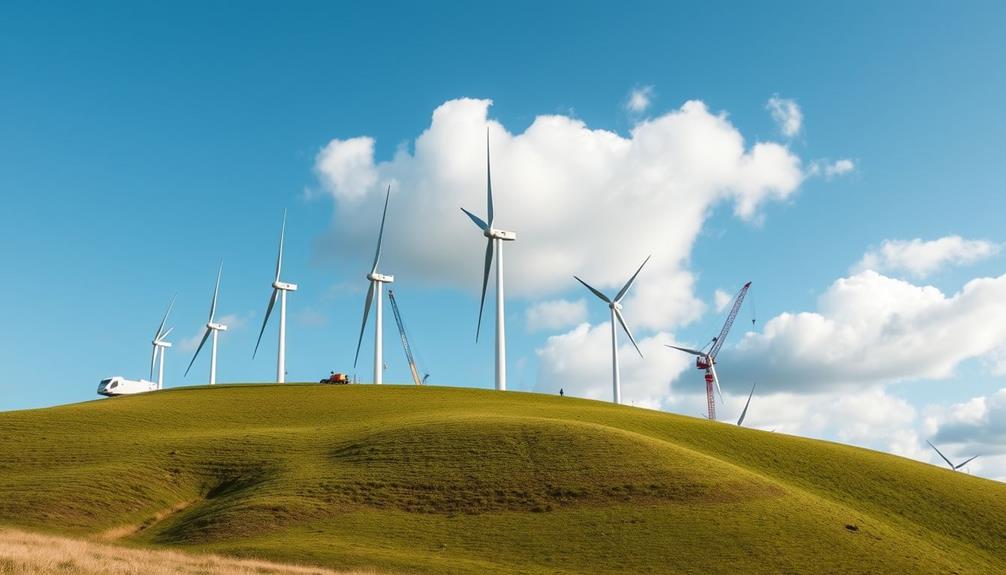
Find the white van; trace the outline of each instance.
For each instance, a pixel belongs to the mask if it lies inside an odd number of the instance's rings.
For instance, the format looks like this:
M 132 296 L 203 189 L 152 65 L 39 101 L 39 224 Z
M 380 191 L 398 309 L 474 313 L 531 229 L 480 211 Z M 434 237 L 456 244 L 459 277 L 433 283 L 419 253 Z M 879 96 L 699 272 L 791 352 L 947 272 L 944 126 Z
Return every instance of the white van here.
M 120 376 L 115 376 L 110 378 L 101 380 L 97 390 L 98 394 L 106 396 L 113 396 L 142 393 L 157 390 L 157 383 L 145 380 L 130 380 Z

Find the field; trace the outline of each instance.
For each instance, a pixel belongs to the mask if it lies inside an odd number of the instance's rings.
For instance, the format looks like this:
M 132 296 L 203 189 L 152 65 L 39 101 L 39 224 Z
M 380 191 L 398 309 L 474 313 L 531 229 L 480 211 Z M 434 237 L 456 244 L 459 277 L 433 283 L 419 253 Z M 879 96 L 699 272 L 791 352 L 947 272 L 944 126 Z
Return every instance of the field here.
M 0 526 L 114 543 L 141 550 L 168 549 L 357 570 L 411 573 L 899 573 L 1006 573 L 1006 485 L 872 451 L 607 403 L 532 394 L 435 387 L 284 385 L 247 385 L 179 389 L 38 410 L 0 413 Z

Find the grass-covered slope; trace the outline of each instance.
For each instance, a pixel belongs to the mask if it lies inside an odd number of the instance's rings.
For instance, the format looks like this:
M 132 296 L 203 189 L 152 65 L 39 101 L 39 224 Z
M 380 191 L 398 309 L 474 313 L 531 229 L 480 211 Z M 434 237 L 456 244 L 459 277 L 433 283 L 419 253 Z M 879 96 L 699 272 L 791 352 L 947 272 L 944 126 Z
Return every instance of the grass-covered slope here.
M 569 398 L 436 387 L 272 385 L 179 389 L 40 410 L 0 413 L 0 525 L 115 539 L 127 543 L 352 568 L 425 573 L 1006 573 L 1006 486 L 889 455 L 651 411 Z

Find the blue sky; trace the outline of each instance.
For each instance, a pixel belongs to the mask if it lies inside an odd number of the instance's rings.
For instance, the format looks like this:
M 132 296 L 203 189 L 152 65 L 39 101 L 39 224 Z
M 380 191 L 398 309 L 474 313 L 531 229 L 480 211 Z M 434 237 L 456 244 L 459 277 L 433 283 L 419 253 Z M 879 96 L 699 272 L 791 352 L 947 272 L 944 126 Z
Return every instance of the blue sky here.
M 993 247 L 979 258 L 967 242 L 924 276 L 893 264 L 875 272 L 918 288 L 933 286 L 949 299 L 973 279 L 1003 276 L 1002 139 L 1006 126 L 1002 3 L 714 3 L 692 4 L 510 3 L 496 8 L 459 3 L 385 3 L 370 7 L 304 2 L 291 7 L 262 3 L 96 3 L 91 5 L 14 2 L 0 8 L 0 173 L 3 258 L 0 409 L 20 409 L 91 399 L 98 380 L 114 373 L 136 378 L 148 372 L 149 342 L 169 297 L 178 293 L 167 385 L 200 384 L 207 358 L 181 379 L 209 305 L 216 264 L 224 259 L 220 312 L 231 317 L 232 330 L 221 336 L 220 381 L 265 381 L 274 376 L 274 324 L 254 362 L 251 353 L 267 300 L 282 209 L 290 209 L 284 278 L 301 286 L 290 298 L 288 379 L 313 381 L 333 370 L 350 372 L 378 216 L 370 200 L 355 202 L 327 178 L 318 156 L 330 143 L 372 137 L 374 172 L 396 183 L 389 220 L 389 250 L 406 240 L 478 245 L 480 239 L 458 211 L 447 220 L 409 221 L 408 187 L 432 167 L 415 148 L 437 108 L 461 98 L 493 100 L 487 111 L 500 139 L 498 201 L 529 251 L 549 214 L 514 206 L 519 192 L 502 184 L 536 176 L 508 150 L 542 116 L 555 116 L 632 141 L 640 125 L 656 125 L 696 100 L 743 139 L 746 153 L 758 142 L 773 144 L 800 161 L 800 180 L 777 198 L 761 199 L 750 218 L 737 215 L 737 196 L 708 199 L 689 220 L 668 206 L 668 234 L 654 228 L 645 246 L 627 241 L 581 268 L 609 288 L 649 253 L 678 253 L 663 269 L 667 279 L 691 277 L 673 321 L 656 319 L 662 308 L 626 310 L 639 338 L 701 344 L 717 331 L 723 315 L 714 309 L 714 293 L 753 280 L 758 323 L 737 362 L 766 378 L 785 379 L 785 366 L 757 364 L 758 356 L 828 355 L 827 338 L 811 349 L 786 347 L 786 338 L 758 338 L 767 322 L 781 314 L 816 313 L 835 281 L 856 277 L 855 264 L 886 241 L 933 241 L 954 236 Z M 780 384 L 752 407 L 752 424 L 928 458 L 921 440 L 943 434 L 956 454 L 985 449 L 1003 437 L 1005 336 L 982 329 L 962 340 L 950 373 L 912 370 L 913 356 L 892 368 L 844 374 L 834 386 Z M 439 250 L 417 264 L 389 251 L 387 265 L 422 366 L 435 384 L 491 386 L 491 338 L 474 343 L 480 261 Z M 552 392 L 562 385 L 586 396 L 609 385 L 604 361 L 570 324 L 531 332 L 526 309 L 545 301 L 577 302 L 589 295 L 573 282 L 517 285 L 508 303 L 511 388 Z M 636 379 L 656 390 L 638 403 L 693 414 L 702 402 L 700 373 L 664 359 L 626 375 L 627 398 Z M 407 381 L 408 374 L 389 309 L 385 319 L 386 381 Z M 840 396 L 887 407 L 844 428 L 841 413 L 819 414 Z M 787 137 L 766 106 L 773 96 L 795 104 L 802 114 L 799 131 Z M 724 384 L 731 396 L 743 393 L 754 375 L 725 367 Z M 471 162 L 471 208 L 482 214 L 482 160 Z M 558 360 L 581 361 L 588 371 L 565 383 L 556 367 Z M 999 453 L 975 473 L 1006 478 L 1006 455 Z M 603 327 L 607 310 L 587 299 L 587 329 Z M 1002 309 L 993 305 L 973 312 L 992 323 L 1006 324 Z M 649 93 L 649 106 L 635 112 L 625 106 L 634 90 Z M 832 177 L 817 173 L 843 159 L 854 169 Z M 455 142 L 466 151 L 484 135 L 470 129 Z M 801 372 L 814 378 L 827 364 L 808 359 Z M 369 329 L 358 373 L 369 378 Z M 888 353 L 898 341 L 864 333 Z M 941 333 L 962 328 L 923 319 Z M 738 326 L 750 330 L 750 305 Z M 677 232 L 690 220 L 695 233 Z

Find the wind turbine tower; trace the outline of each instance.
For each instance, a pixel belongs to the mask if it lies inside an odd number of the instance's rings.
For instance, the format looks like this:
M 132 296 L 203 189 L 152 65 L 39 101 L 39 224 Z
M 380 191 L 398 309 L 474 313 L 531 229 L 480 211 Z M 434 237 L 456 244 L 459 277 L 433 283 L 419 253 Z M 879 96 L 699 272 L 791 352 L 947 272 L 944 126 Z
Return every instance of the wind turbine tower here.
M 643 357 L 621 313 L 622 306 L 620 302 L 626 294 L 640 272 L 651 257 L 648 256 L 629 280 L 624 285 L 614 298 L 610 298 L 575 275 L 574 278 L 582 284 L 601 300 L 608 304 L 611 317 L 612 361 L 613 401 L 616 405 L 621 403 L 619 359 L 618 352 L 616 320 L 620 325 L 641 357 Z
M 272 283 L 273 291 L 267 309 L 253 355 L 253 360 L 257 353 L 264 331 L 272 311 L 279 298 L 280 306 L 277 370 L 277 383 L 285 383 L 286 319 L 286 306 L 287 292 L 297 291 L 298 285 L 281 281 L 281 273 L 285 234 L 285 226 L 287 213 L 284 209 L 274 283 Z
M 216 381 L 217 351 L 218 332 L 227 330 L 228 326 L 215 322 L 215 313 L 217 305 L 222 269 L 222 261 L 219 267 L 208 320 L 206 324 L 206 330 L 185 373 L 186 377 L 191 368 L 208 338 L 212 335 L 209 384 L 214 385 Z
M 395 276 L 378 273 L 378 267 L 381 254 L 383 235 L 387 212 L 388 202 L 390 198 L 390 184 L 386 194 L 386 199 L 382 216 L 376 252 L 371 272 L 366 277 L 371 283 L 366 297 L 363 317 L 354 364 L 354 368 L 356 367 L 370 308 L 376 297 L 375 316 L 374 378 L 374 383 L 380 385 L 383 380 L 383 317 L 382 292 L 384 283 L 393 283 Z
M 166 338 L 174 328 L 163 330 L 175 300 L 173 296 L 152 341 L 152 352 L 150 370 L 150 376 L 152 380 L 154 369 L 156 362 L 158 368 L 157 389 L 163 389 L 164 367 L 164 356 L 166 348 L 173 346 L 170 342 L 166 341 Z
M 495 368 L 495 389 L 506 390 L 506 354 L 504 298 L 503 257 L 502 247 L 504 242 L 517 240 L 516 232 L 502 230 L 494 227 L 494 206 L 492 193 L 489 142 L 489 132 L 487 127 L 487 221 L 484 221 L 467 210 L 460 208 L 482 231 L 487 240 L 479 316 L 475 341 L 478 341 L 489 274 L 495 251 L 496 257 L 496 345 Z
M 715 368 L 716 358 L 734 322 L 751 284 L 749 280 L 739 291 L 735 298 L 727 318 L 718 336 L 714 337 L 708 345 L 709 349 L 698 350 L 669 345 L 667 346 L 696 356 L 696 368 L 705 371 L 705 376 L 707 400 L 708 419 L 716 421 L 714 386 L 722 401 L 722 394 Z

